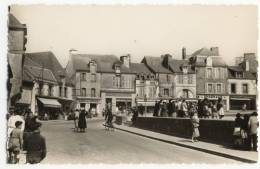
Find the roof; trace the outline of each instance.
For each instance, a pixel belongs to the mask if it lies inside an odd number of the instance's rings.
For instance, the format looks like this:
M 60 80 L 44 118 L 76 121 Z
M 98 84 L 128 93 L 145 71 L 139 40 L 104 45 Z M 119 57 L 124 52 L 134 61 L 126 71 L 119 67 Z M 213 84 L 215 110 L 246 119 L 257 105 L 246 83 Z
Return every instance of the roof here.
M 9 21 L 8 19 L 8 24 L 9 28 L 18 28 L 25 29 L 26 27 L 26 25 L 25 24 L 21 24 L 19 21 L 13 14 L 9 13 L 8 15 Z
M 169 69 L 165 68 L 162 63 L 163 59 L 160 57 L 145 56 L 142 62 L 144 63 L 145 61 L 146 65 L 154 72 L 157 73 L 168 73 L 166 74 L 172 73 Z
M 130 66 L 130 68 L 133 73 L 140 74 L 152 74 L 152 73 L 147 67 L 144 63 L 131 63 Z
M 41 67 L 37 67 L 33 66 L 24 65 L 23 70 L 23 80 L 27 81 L 31 81 L 36 80 L 36 79 L 41 80 L 41 79 L 50 81 L 55 82 L 57 82 L 54 76 L 54 75 L 51 70 L 47 69 L 42 69 Z
M 93 60 L 96 62 L 97 66 L 97 72 L 109 73 L 113 73 L 115 72 L 114 68 L 114 64 L 118 63 L 121 67 L 121 72 L 124 73 L 132 73 L 130 69 L 123 65 L 118 58 L 114 55 L 105 55 L 87 54 L 73 54 L 72 57 L 73 66 L 75 70 L 81 70 L 88 71 L 90 70 L 89 63 L 92 59 Z
M 245 72 L 241 66 L 229 66 L 228 69 L 228 78 L 233 79 L 245 79 L 256 80 L 256 77 L 252 72 L 246 71 Z M 244 77 L 242 78 L 236 78 L 236 76 L 235 72 L 237 72 L 244 73 Z
M 219 54 L 215 51 L 213 51 L 209 49 L 204 47 L 205 48 L 202 48 L 196 51 L 191 55 L 193 56 L 219 56 Z
M 28 53 L 25 54 L 25 57 L 29 57 L 28 58 L 42 67 L 43 65 L 44 69 L 48 69 L 51 70 L 58 82 L 62 81 L 60 76 L 65 76 L 66 74 L 65 70 L 64 69 L 59 62 L 56 57 L 52 52 L 48 51 L 46 52 Z
M 181 67 L 185 65 L 188 66 L 188 73 L 195 73 L 193 69 L 192 70 L 190 65 L 189 67 L 189 63 L 188 60 L 181 60 L 171 59 L 169 63 L 169 65 L 171 69 L 174 73 L 182 73 L 182 71 Z
M 212 58 L 212 66 L 215 67 L 226 67 L 227 65 L 226 63 L 221 56 L 211 56 L 205 57 L 197 56 L 193 56 L 192 61 L 195 66 L 206 66 L 206 60 L 208 57 Z

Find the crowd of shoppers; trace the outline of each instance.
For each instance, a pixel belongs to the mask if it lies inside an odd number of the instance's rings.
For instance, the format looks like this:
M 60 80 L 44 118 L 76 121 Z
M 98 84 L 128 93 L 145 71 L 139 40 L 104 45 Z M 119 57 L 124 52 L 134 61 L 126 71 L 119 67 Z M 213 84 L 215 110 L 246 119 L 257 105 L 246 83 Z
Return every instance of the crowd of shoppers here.
M 206 98 L 203 100 L 198 100 L 198 102 L 188 102 L 184 99 L 171 100 L 171 99 L 167 102 L 168 101 L 159 100 L 161 101 L 156 101 L 153 116 L 162 117 L 191 117 L 193 113 L 197 113 L 199 118 L 205 118 L 222 119 L 225 115 L 223 103 L 221 98 L 220 98 L 216 101 L 211 101 Z
M 46 147 L 45 138 L 40 134 L 40 130 L 41 124 L 38 120 L 38 116 L 33 116 L 31 111 L 27 110 L 23 113 L 22 109 L 17 109 L 13 110 L 11 109 L 9 114 L 7 117 L 8 122 L 7 123 L 7 143 L 8 159 L 8 163 L 14 164 L 19 163 L 20 158 L 19 158 L 21 153 L 25 154 L 26 156 L 26 163 L 28 163 L 33 164 L 38 163 L 43 160 L 46 156 Z
M 259 127 L 259 123 L 257 119 L 258 114 L 256 113 L 258 112 L 254 112 L 250 115 L 245 114 L 242 119 L 242 115 L 239 113 L 236 114 L 236 116 L 233 134 L 234 146 L 236 148 L 248 150 L 254 149 L 252 150 L 257 151 L 257 128 Z

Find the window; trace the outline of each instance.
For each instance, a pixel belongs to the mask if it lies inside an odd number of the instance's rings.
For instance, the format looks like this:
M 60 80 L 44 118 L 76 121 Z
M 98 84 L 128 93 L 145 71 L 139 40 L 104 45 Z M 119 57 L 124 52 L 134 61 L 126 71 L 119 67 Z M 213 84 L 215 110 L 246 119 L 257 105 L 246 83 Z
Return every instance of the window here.
M 182 97 L 185 98 L 189 98 L 188 91 L 188 89 L 183 89 L 183 93 Z
M 170 81 L 170 75 L 167 74 L 166 79 L 167 77 L 167 83 L 171 82 Z
M 217 93 L 222 93 L 222 85 L 221 84 L 217 84 Z
M 139 96 L 142 97 L 144 96 L 144 87 L 140 87 L 139 92 Z
M 182 69 L 183 69 L 183 73 L 186 74 L 188 73 L 188 67 L 187 66 L 183 66 Z
M 120 78 L 121 80 L 120 76 L 116 76 L 116 87 L 119 88 L 120 88 Z
M 188 84 L 192 84 L 193 82 L 193 75 L 189 74 L 191 75 L 188 75 Z
M 64 90 L 64 97 L 67 97 L 67 87 L 65 87 Z
M 112 83 L 113 87 L 116 87 L 116 77 L 113 77 L 112 80 L 113 85 Z
M 116 65 L 115 67 L 115 71 L 116 73 L 120 73 L 120 66 Z
M 91 97 L 96 97 L 96 92 L 95 88 L 91 88 Z
M 165 96 L 169 96 L 169 89 L 164 89 L 164 94 Z
M 243 84 L 242 87 L 243 87 L 242 92 L 243 90 L 243 94 L 247 94 L 248 92 L 248 84 Z
M 51 85 L 49 85 L 48 94 L 49 96 L 53 96 L 53 86 Z
M 125 88 L 126 87 L 125 78 L 123 75 L 121 78 L 121 87 Z
M 81 91 L 81 96 L 86 96 L 86 88 L 82 88 Z
M 91 82 L 96 82 L 96 74 L 91 74 Z
M 62 97 L 62 88 L 63 87 L 59 86 L 59 96 Z
M 208 93 L 213 93 L 213 84 L 208 84 Z
M 236 72 L 236 78 L 243 78 L 243 72 Z
M 81 73 L 80 76 L 80 80 L 85 81 L 86 81 L 86 73 Z
M 231 93 L 235 94 L 236 92 L 236 84 L 232 83 L 231 86 Z
M 95 73 L 96 71 L 96 65 L 95 61 L 91 61 L 90 64 L 90 71 L 91 73 Z
M 212 78 L 212 68 L 207 68 L 207 78 Z
M 183 76 L 182 75 L 178 75 L 178 82 L 179 84 L 183 84 Z
M 220 69 L 219 68 L 215 68 L 215 78 L 218 79 L 220 78 Z

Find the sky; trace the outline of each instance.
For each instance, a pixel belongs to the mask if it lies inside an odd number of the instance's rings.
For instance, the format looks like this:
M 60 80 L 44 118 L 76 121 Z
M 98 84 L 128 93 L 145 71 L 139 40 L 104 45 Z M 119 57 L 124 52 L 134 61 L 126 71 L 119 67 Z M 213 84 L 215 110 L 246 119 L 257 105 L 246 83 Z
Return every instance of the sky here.
M 185 46 L 187 54 L 191 54 L 195 51 L 203 47 L 219 47 L 219 52 L 228 64 L 233 65 L 236 57 L 241 56 L 245 53 L 257 53 L 257 41 L 258 37 L 257 18 L 257 6 L 250 5 L 230 6 L 216 6 L 190 5 L 186 6 L 182 5 L 164 5 L 158 6 L 147 5 L 125 6 L 73 5 L 53 6 L 49 5 L 17 5 L 11 7 L 11 12 L 18 18 L 20 22 L 27 25 L 28 33 L 27 37 L 28 41 L 26 47 L 28 52 L 33 52 L 52 51 L 57 57 L 64 68 L 69 60 L 69 49 L 76 49 L 79 53 L 96 54 L 114 54 L 118 56 L 130 54 L 132 62 L 140 62 L 143 56 L 158 56 L 168 53 L 177 59 L 181 59 L 181 50 Z

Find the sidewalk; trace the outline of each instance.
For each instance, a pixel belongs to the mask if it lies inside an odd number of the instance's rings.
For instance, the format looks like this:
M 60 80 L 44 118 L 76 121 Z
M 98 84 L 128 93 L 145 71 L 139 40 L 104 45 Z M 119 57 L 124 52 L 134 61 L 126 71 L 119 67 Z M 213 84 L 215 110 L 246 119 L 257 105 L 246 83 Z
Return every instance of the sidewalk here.
M 256 163 L 258 160 L 258 152 L 250 151 L 236 150 L 219 145 L 211 143 L 203 142 L 198 142 L 192 143 L 191 140 L 183 138 L 171 136 L 146 130 L 140 129 L 134 127 L 130 127 L 125 125 L 120 125 L 114 124 L 115 128 L 119 130 L 142 136 L 160 141 L 192 149 L 200 151 L 207 153 L 224 157 L 244 162 L 249 163 Z

